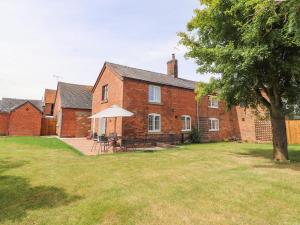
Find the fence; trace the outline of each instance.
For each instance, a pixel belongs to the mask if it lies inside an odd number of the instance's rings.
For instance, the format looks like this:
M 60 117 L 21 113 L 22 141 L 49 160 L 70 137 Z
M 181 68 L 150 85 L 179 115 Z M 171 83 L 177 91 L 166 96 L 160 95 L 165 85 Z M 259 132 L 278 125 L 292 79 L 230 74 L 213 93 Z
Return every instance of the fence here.
M 286 123 L 287 135 L 289 145 L 290 144 L 300 144 L 300 120 L 287 120 Z
M 51 117 L 44 117 L 46 118 L 42 118 L 41 135 L 43 136 L 56 135 L 56 119 Z
M 255 131 L 256 141 L 259 142 L 271 142 L 272 140 L 272 128 L 271 121 L 267 120 L 256 120 L 255 123 Z

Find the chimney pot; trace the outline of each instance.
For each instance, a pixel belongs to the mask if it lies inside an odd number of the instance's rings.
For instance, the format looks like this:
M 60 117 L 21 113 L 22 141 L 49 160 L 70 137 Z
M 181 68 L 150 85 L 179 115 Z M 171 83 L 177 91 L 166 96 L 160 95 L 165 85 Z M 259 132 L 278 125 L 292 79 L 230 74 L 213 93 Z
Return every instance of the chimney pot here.
M 172 54 L 172 60 L 168 61 L 167 64 L 167 75 L 174 76 L 172 77 L 178 78 L 178 62 L 175 56 L 175 54 Z

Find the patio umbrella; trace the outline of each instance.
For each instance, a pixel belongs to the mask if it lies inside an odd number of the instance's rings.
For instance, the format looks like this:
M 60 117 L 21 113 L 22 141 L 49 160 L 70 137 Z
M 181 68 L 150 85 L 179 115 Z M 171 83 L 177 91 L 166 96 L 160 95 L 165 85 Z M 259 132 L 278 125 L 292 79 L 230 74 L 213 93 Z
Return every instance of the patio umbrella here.
M 115 118 L 114 123 L 114 133 L 116 133 L 116 121 L 117 117 L 130 117 L 134 115 L 133 113 L 122 108 L 116 105 L 114 105 L 104 110 L 97 113 L 90 117 L 91 119 L 108 118 Z

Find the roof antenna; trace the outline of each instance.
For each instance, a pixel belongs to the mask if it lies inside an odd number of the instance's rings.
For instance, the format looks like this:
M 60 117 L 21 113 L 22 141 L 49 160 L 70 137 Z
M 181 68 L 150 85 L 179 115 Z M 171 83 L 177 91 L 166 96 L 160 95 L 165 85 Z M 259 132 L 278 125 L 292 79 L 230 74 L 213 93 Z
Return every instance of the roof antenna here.
M 60 80 L 64 78 L 62 76 L 54 75 L 53 76 L 57 81 L 58 83 L 59 81 Z

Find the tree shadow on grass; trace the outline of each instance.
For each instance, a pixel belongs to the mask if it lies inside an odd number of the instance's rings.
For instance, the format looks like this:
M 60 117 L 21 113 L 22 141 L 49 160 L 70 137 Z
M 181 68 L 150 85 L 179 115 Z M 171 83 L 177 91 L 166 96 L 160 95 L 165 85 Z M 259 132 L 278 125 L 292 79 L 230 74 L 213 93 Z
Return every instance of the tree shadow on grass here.
M 0 223 L 6 220 L 11 220 L 13 221 L 21 219 L 27 215 L 27 211 L 30 210 L 58 207 L 61 206 L 66 205 L 81 198 L 79 196 L 71 195 L 67 194 L 64 189 L 53 186 L 37 186 L 33 187 L 30 183 L 29 180 L 19 176 L 1 175 L 0 178 Z M 20 167 L 27 162 L 18 162 L 0 161 L 0 171 L 1 173 L 9 169 Z
M 300 146 L 290 146 L 289 151 L 290 163 L 279 163 L 273 162 L 272 164 L 262 165 L 256 165 L 253 167 L 258 168 L 265 168 L 286 169 L 292 169 L 298 171 L 300 171 Z M 259 144 L 257 148 L 246 148 L 244 152 L 240 152 L 236 153 L 237 155 L 247 157 L 252 157 L 269 159 L 271 161 L 273 156 L 273 152 L 272 147 L 268 148 L 259 148 Z

